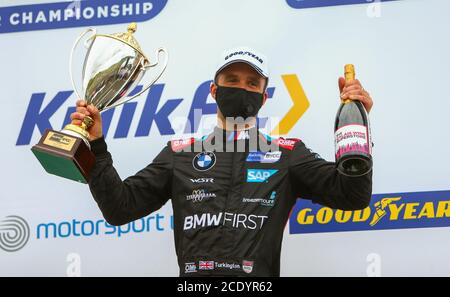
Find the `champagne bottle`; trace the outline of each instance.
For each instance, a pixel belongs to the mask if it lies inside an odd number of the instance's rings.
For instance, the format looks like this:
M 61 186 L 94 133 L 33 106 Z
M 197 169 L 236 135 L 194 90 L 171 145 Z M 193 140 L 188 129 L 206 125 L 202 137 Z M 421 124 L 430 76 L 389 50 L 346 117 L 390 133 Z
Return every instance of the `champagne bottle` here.
M 368 115 L 363 105 L 360 101 L 346 99 L 342 101 L 337 113 L 335 123 L 335 153 L 337 168 L 340 173 L 349 176 L 361 176 L 369 172 L 372 168 L 372 144 L 370 126 Z M 355 71 L 353 65 L 349 64 L 345 66 L 345 81 L 355 80 Z

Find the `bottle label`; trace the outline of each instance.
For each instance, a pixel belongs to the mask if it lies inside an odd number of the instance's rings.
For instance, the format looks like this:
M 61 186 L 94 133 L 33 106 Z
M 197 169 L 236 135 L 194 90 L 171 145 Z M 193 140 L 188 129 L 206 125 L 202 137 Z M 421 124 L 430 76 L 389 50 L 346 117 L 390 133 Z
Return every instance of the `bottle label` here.
M 363 125 L 353 124 L 343 126 L 336 130 L 335 135 L 335 151 L 337 160 L 342 157 L 342 155 L 349 153 L 360 153 L 370 155 L 371 153 L 371 148 L 369 144 L 369 134 L 368 127 Z

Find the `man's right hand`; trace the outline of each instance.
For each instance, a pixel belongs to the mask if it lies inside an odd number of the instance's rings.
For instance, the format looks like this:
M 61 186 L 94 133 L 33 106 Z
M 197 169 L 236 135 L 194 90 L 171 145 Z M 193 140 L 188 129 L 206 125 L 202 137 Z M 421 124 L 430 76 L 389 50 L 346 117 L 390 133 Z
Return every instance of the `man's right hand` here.
M 71 124 L 81 126 L 83 121 L 86 116 L 90 116 L 93 120 L 92 126 L 88 128 L 89 135 L 89 141 L 92 141 L 102 137 L 103 133 L 102 132 L 102 121 L 100 113 L 98 109 L 92 105 L 87 105 L 85 100 L 78 100 L 76 103 L 76 111 L 70 115 L 71 120 Z

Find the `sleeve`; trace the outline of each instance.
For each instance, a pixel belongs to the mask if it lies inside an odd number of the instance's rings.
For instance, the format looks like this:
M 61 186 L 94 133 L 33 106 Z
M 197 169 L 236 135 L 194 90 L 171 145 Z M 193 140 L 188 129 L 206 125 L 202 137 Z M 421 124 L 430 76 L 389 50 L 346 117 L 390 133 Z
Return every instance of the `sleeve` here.
M 334 209 L 351 210 L 364 209 L 369 205 L 372 193 L 372 171 L 361 177 L 349 177 L 339 173 L 334 162 L 329 162 L 323 159 L 317 154 L 308 149 L 302 141 L 298 141 L 295 145 L 290 157 L 289 170 L 290 180 L 295 197 L 304 198 Z
M 107 150 L 107 146 L 103 137 L 91 142 L 91 149 L 96 157 L 96 161 L 91 173 L 89 184 L 90 190 L 102 213 L 106 221 L 112 225 L 119 226 L 130 222 L 145 216 L 159 209 L 167 202 L 171 195 L 173 159 L 172 153 L 170 147 L 166 146 L 153 161 L 153 162 L 143 169 L 122 181 L 120 177 L 113 166 L 111 154 Z

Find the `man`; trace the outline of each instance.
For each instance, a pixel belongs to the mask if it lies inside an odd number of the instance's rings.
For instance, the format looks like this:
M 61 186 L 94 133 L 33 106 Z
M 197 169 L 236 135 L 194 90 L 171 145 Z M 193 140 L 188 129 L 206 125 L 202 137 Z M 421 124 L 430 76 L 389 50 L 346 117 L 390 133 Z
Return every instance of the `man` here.
M 302 141 L 292 138 L 272 138 L 258 131 L 255 117 L 267 98 L 268 71 L 266 57 L 248 48 L 238 48 L 226 52 L 222 57 L 210 90 L 218 106 L 218 123 L 211 134 L 199 139 L 172 140 L 150 164 L 135 175 L 122 181 L 112 165 L 112 159 L 102 134 L 100 114 L 97 109 L 81 101 L 77 101 L 77 111 L 71 115 L 73 124 L 80 124 L 85 115 L 90 115 L 95 121 L 89 131 L 92 151 L 96 156 L 96 162 L 89 181 L 90 189 L 106 220 L 113 225 L 122 225 L 147 215 L 159 209 L 171 198 L 173 208 L 175 245 L 181 276 L 221 275 L 280 276 L 280 254 L 283 232 L 288 216 L 298 196 L 332 208 L 348 210 L 362 209 L 368 206 L 371 195 L 371 173 L 361 177 L 347 177 L 339 174 L 334 163 L 325 161 L 306 147 Z M 341 77 L 339 83 L 342 99 L 360 100 L 369 111 L 374 103 L 358 81 L 347 82 Z

